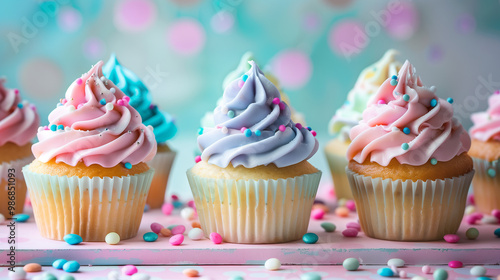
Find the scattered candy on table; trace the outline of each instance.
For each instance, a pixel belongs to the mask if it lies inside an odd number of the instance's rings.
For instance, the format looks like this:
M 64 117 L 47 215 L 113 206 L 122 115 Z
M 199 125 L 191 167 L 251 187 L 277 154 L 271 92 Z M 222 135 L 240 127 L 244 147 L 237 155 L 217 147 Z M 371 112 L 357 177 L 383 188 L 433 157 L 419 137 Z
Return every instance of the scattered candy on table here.
M 164 226 L 158 223 L 155 222 L 150 225 L 150 227 L 151 231 L 157 234 L 159 234 L 164 227 Z
M 311 218 L 316 219 L 314 220 L 319 220 L 323 219 L 324 215 L 325 215 L 325 211 L 322 209 L 318 208 L 311 210 Z
M 19 268 L 17 268 L 13 271 L 10 271 L 9 269 L 8 275 L 9 279 L 14 280 L 19 280 L 26 279 L 26 273 L 23 269 Z
M 181 245 L 184 240 L 184 236 L 182 234 L 178 234 L 176 235 L 172 235 L 174 236 L 170 237 L 169 242 L 171 245 L 176 246 Z
M 358 233 L 358 230 L 357 230 L 353 228 L 348 228 L 343 231 L 342 230 L 342 235 L 345 237 L 357 237 Z
M 447 234 L 444 236 L 444 240 L 449 243 L 455 243 L 459 242 L 460 238 L 458 235 L 454 234 Z
M 67 261 L 63 266 L 63 271 L 71 273 L 76 272 L 80 269 L 80 265 L 77 261 L 71 260 L 73 261 Z
M 390 268 L 383 267 L 385 268 L 381 268 L 377 270 L 377 274 L 384 277 L 391 277 L 395 274 L 394 273 Z
M 470 274 L 473 276 L 478 276 L 476 277 L 485 276 L 486 274 L 486 268 L 485 268 L 482 266 L 473 266 L 470 270 Z
M 163 228 L 160 230 L 160 234 L 164 236 L 164 237 L 168 237 L 172 236 L 171 230 L 167 228 Z
M 222 236 L 219 233 L 213 232 L 211 234 L 210 232 L 209 239 L 215 244 L 221 244 L 223 240 Z
M 347 200 L 345 203 L 345 207 L 351 211 L 353 212 L 356 211 L 356 206 L 354 200 Z
M 136 273 L 131 276 L 131 280 L 149 280 L 151 278 L 148 274 L 142 273 Z M 117 279 L 119 279 L 118 277 Z
M 303 242 L 307 243 L 308 244 L 315 244 L 318 240 L 319 238 L 317 234 L 313 233 L 305 233 L 302 238 Z
M 200 228 L 201 230 L 201 224 L 200 223 L 195 221 L 196 222 L 192 222 L 191 225 L 193 228 Z
M 187 220 L 191 220 L 195 218 L 196 217 L 196 213 L 194 209 L 191 207 L 186 207 L 181 210 L 180 215 L 183 219 Z
M 188 277 L 198 277 L 199 275 L 199 274 L 198 270 L 194 269 L 185 269 L 184 271 L 183 269 L 183 274 Z
M 79 235 L 75 234 L 68 234 L 63 237 L 64 241 L 71 245 L 75 245 L 79 244 L 84 241 L 83 240 Z
M 463 263 L 459 261 L 450 261 L 448 264 L 449 267 L 452 268 L 459 268 L 463 267 Z
M 448 272 L 445 270 L 441 268 L 434 270 L 433 276 L 435 280 L 444 280 L 448 279 Z
M 399 267 L 403 267 L 405 264 L 404 260 L 397 258 L 393 258 L 388 260 L 387 264 L 390 268 L 392 266 Z
M 430 274 L 431 272 L 431 267 L 427 265 L 424 265 L 422 268 L 422 272 L 425 274 Z
M 171 215 L 172 212 L 174 208 L 173 204 L 169 203 L 164 203 L 161 208 L 161 211 L 166 215 Z
M 498 237 L 500 237 L 500 228 L 497 228 L 494 232 L 494 234 Z
M 64 259 L 58 259 L 56 260 L 52 263 L 52 266 L 57 269 L 63 269 L 64 264 L 68 261 Z
M 185 226 L 182 225 L 178 225 L 176 226 L 171 229 L 171 233 L 174 235 L 180 234 L 184 234 L 185 230 L 186 230 Z
M 27 263 L 23 268 L 24 271 L 30 273 L 36 272 L 40 272 L 42 270 L 42 266 L 40 264 L 36 263 Z
M 265 269 L 272 271 L 277 270 L 281 268 L 281 262 L 276 258 L 271 258 L 267 260 L 266 261 L 264 265 Z
M 361 226 L 356 222 L 350 222 L 346 224 L 346 228 L 352 228 L 357 230 L 358 232 L 361 231 Z
M 152 232 L 148 232 L 143 235 L 143 240 L 147 242 L 153 242 L 157 240 L 158 239 L 158 235 L 156 233 Z
M 300 280 L 320 280 L 323 278 L 318 273 L 312 272 L 308 272 L 310 273 L 305 273 L 300 276 Z
M 75 280 L 75 276 L 74 278 L 73 276 L 69 274 L 66 274 L 58 278 L 58 280 Z
M 21 222 L 19 223 L 25 222 L 31 217 L 27 214 L 17 214 L 12 216 L 13 219 L 16 219 L 16 222 Z
M 115 245 L 119 243 L 120 241 L 120 236 L 115 232 L 109 232 L 105 237 L 105 242 L 110 245 Z
M 192 240 L 200 240 L 204 238 L 204 234 L 202 230 L 199 228 L 192 228 L 188 233 L 188 237 Z
M 467 239 L 471 240 L 475 240 L 479 236 L 479 232 L 477 228 L 472 227 L 468 229 L 467 228 L 466 234 L 465 232 Z
M 349 212 L 350 212 L 348 208 L 344 206 L 340 206 L 335 209 L 335 215 L 339 216 L 340 217 L 347 217 L 349 216 Z
M 121 270 L 122 274 L 128 276 L 130 276 L 138 272 L 138 270 L 136 266 L 132 265 L 125 265 Z
M 327 232 L 333 232 L 337 229 L 336 228 L 335 224 L 328 222 L 323 222 L 325 223 L 321 223 L 321 227 Z
M 109 280 L 118 280 L 120 277 L 120 275 L 118 271 L 114 270 L 108 273 L 107 278 Z
M 360 265 L 359 260 L 355 258 L 348 258 L 344 260 L 342 265 L 346 270 L 350 271 L 354 271 L 358 269 Z

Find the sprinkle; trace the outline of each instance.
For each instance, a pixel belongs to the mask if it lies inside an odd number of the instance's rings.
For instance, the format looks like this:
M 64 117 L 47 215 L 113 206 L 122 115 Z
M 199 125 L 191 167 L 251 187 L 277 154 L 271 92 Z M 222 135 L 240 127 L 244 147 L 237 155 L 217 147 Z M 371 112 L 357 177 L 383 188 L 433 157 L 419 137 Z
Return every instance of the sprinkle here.
M 286 107 L 284 102 L 280 102 L 279 105 L 280 110 L 285 110 Z
M 221 128 L 221 132 L 225 134 L 229 133 L 228 132 L 228 128 L 224 126 Z
M 376 103 L 381 105 L 382 104 L 386 104 L 386 103 L 383 99 L 379 99 L 381 100 L 377 100 L 379 101 Z
M 132 164 L 130 162 L 126 162 L 124 165 L 125 168 L 127 169 L 131 169 L 132 168 Z
M 221 107 L 221 111 L 223 114 L 227 114 L 229 110 L 227 107 L 228 106 L 222 105 Z
M 430 102 L 430 106 L 433 107 L 435 107 L 437 104 L 437 100 L 436 99 L 432 99 Z
M 500 94 L 500 90 L 497 90 L 493 93 L 497 94 Z
M 279 127 L 279 131 L 284 132 L 286 129 L 287 128 L 283 125 L 280 125 Z
M 125 265 L 121 270 L 122 274 L 128 276 L 130 276 L 138 272 L 138 269 L 133 265 Z
M 48 126 L 44 126 L 44 130 L 49 130 L 49 127 Z
M 17 106 L 18 108 L 22 109 L 24 105 L 22 103 L 18 103 Z
M 432 165 L 436 165 L 438 163 L 437 159 L 433 158 L 432 157 L 430 161 Z
M 197 163 L 201 161 L 201 155 L 200 157 L 199 155 L 195 157 L 195 163 Z
M 407 102 L 410 100 L 410 96 L 408 94 L 404 94 L 406 95 L 403 95 L 403 100 Z
M 258 130 L 254 130 L 256 131 L 254 132 L 256 136 L 261 136 L 261 131 L 257 129 Z
M 278 98 L 274 98 L 272 102 L 272 103 L 277 105 L 278 104 L 280 103 L 280 99 Z
M 235 114 L 236 113 L 232 110 L 229 110 L 227 114 L 228 117 L 230 118 L 234 118 Z
M 131 101 L 130 100 L 130 97 L 129 96 L 125 96 L 121 99 L 123 99 L 127 102 Z
M 61 99 L 60 101 L 63 105 L 67 103 L 67 99 Z
M 78 109 L 79 109 L 85 105 L 82 103 L 78 105 L 77 108 Z
M 102 76 L 100 78 L 101 81 L 105 82 L 106 81 L 106 77 Z
M 242 127 L 240 130 L 241 133 L 245 133 L 244 132 L 247 128 L 246 127 Z
M 106 110 L 110 111 L 113 110 L 114 106 L 112 103 L 107 103 L 106 106 Z
M 18 89 L 14 89 L 14 93 L 17 94 L 19 94 L 19 90 Z
M 103 105 L 107 104 L 106 103 L 106 101 L 104 98 L 100 100 L 100 104 Z
M 36 109 L 36 107 L 33 103 L 32 105 L 31 103 L 30 108 L 35 111 Z
M 243 75 L 241 79 L 245 82 L 247 81 L 248 77 L 248 75 L 244 74 L 246 75 Z
M 250 129 L 246 129 L 244 132 L 244 133 L 246 137 L 250 137 L 252 135 L 252 131 Z
M 243 80 L 239 80 L 238 83 L 238 85 L 241 89 L 245 83 Z
M 397 76 L 395 75 L 394 74 L 391 78 L 391 79 L 396 80 L 397 80 Z
M 398 84 L 397 80 L 393 79 L 390 81 L 390 83 L 392 86 L 396 86 Z
M 66 126 L 64 130 L 66 131 L 70 131 L 71 129 L 72 128 L 68 126 L 67 128 Z
M 50 130 L 52 131 L 56 131 L 57 129 L 57 125 L 53 124 L 50 126 Z
M 76 80 L 76 84 L 78 85 L 81 85 L 83 82 L 81 78 L 79 78 Z
M 295 125 L 298 130 L 299 128 L 299 130 L 303 128 L 303 127 L 300 123 L 296 123 Z
M 409 144 L 407 143 L 403 143 L 401 146 L 402 149 L 404 150 L 408 150 L 409 148 Z
M 64 130 L 64 125 L 61 124 L 57 126 L 57 129 L 60 130 Z
M 307 127 L 308 130 L 311 131 L 312 131 L 312 128 L 311 127 Z
M 394 91 L 393 94 L 397 96 L 401 95 L 402 94 L 396 91 Z
M 124 100 L 121 100 L 121 99 L 117 101 L 117 105 L 122 106 L 126 105 L 125 104 Z M 79 107 L 81 105 L 80 103 Z
M 114 94 L 116 91 L 116 89 L 114 88 L 110 88 L 110 90 L 109 88 L 110 92 Z
M 70 105 L 67 107 L 69 111 L 75 111 L 76 109 L 74 105 Z
M 492 168 L 489 168 L 487 171 L 488 176 L 492 178 L 494 178 L 496 175 L 496 170 Z
M 198 130 L 198 135 L 202 135 L 204 130 L 201 126 Z
M 311 133 L 315 138 L 317 134 L 316 131 L 312 130 Z
M 154 109 L 155 107 L 155 105 L 154 104 L 150 104 L 149 107 L 149 109 Z
M 406 126 L 403 130 L 404 133 L 408 135 L 409 133 L 410 135 L 411 130 L 407 127 Z
M 453 104 L 454 100 L 453 98 L 449 97 L 448 99 L 447 97 L 447 102 L 450 102 L 448 103 Z

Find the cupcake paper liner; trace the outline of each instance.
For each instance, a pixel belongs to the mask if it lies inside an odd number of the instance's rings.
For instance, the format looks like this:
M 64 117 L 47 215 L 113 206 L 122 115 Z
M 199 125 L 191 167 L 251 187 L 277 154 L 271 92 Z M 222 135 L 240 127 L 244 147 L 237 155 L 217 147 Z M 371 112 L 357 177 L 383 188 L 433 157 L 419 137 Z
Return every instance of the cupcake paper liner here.
M 7 162 L 0 164 L 0 214 L 3 214 L 6 218 L 10 218 L 14 215 L 11 215 L 11 208 L 9 211 L 9 202 L 11 202 L 9 192 L 9 183 L 9 169 L 14 169 L 14 172 L 10 172 L 15 175 L 11 178 L 11 184 L 14 177 L 15 181 L 15 203 L 13 213 L 18 214 L 23 212 L 27 189 L 25 180 L 21 170 L 27 164 L 31 162 L 33 159 L 31 156 L 20 159 Z
M 161 208 L 164 202 L 166 190 L 170 172 L 177 152 L 172 151 L 168 152 L 158 152 L 152 160 L 147 164 L 155 170 L 155 174 L 154 174 L 149 192 L 146 203 L 148 204 L 151 209 Z
M 368 177 L 354 172 L 346 168 L 347 176 L 349 180 L 356 204 L 361 226 L 366 235 L 373 238 L 397 241 L 423 241 L 442 240 L 444 235 L 456 233 L 462 220 L 465 208 L 469 186 L 474 174 L 474 170 L 458 177 L 444 179 L 423 181 L 401 180 L 396 180 Z
M 348 162 L 345 156 L 336 155 L 327 151 L 325 154 L 329 167 L 334 185 L 335 193 L 337 199 L 354 199 L 350 188 L 348 179 L 345 173 L 345 169 L 348 165 Z
M 489 161 L 477 158 L 473 158 L 474 168 L 476 172 L 472 182 L 475 205 L 478 211 L 483 213 L 490 214 L 493 209 L 500 209 L 500 166 L 498 161 L 489 162 Z M 493 170 L 495 174 L 488 174 L 488 170 Z
M 187 175 L 194 198 L 201 226 L 206 236 L 212 232 L 220 233 L 225 242 L 238 243 L 275 243 L 286 242 L 300 239 L 307 231 L 311 210 L 317 191 L 321 175 L 320 171 L 313 174 L 306 174 L 292 178 L 273 180 L 239 180 L 206 178 L 197 176 L 188 170 Z
M 110 232 L 117 232 L 122 240 L 131 238 L 137 235 L 142 216 L 147 195 L 154 173 L 153 169 L 131 176 L 94 178 L 73 176 L 72 177 L 41 174 L 30 171 L 28 165 L 23 168 L 30 196 L 38 229 L 43 237 L 62 241 L 65 235 L 71 233 L 80 235 L 84 241 L 104 241 L 106 235 Z

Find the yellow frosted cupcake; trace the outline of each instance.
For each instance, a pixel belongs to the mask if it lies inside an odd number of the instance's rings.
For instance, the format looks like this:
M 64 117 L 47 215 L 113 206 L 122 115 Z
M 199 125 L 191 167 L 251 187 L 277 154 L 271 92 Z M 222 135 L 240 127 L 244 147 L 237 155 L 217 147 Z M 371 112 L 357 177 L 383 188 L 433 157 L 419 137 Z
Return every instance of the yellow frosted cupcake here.
M 278 243 L 300 239 L 307 230 L 311 210 L 322 173 L 306 161 L 317 151 L 318 142 L 309 130 L 290 120 L 290 108 L 281 100 L 279 91 L 264 75 L 252 60 L 250 70 L 227 86 L 221 103 L 214 111 L 215 127 L 203 129 L 203 133 L 198 137 L 198 143 L 202 153 L 194 167 L 187 171 L 188 177 L 202 228 L 207 235 L 213 232 L 219 233 L 226 242 L 241 243 Z
M 49 114 L 49 126 L 38 132 L 39 143 L 33 145 L 32 150 L 36 158 L 31 164 L 23 168 L 34 212 L 36 222 L 42 236 L 51 239 L 62 240 L 65 235 L 71 233 L 80 235 L 84 241 L 103 241 L 109 232 L 117 232 L 122 240 L 134 237 L 137 233 L 154 171 L 145 162 L 153 158 L 157 148 L 152 128 L 144 126 L 138 112 L 128 104 L 129 98 L 109 80 L 103 77 L 101 68 L 103 63 L 99 62 L 87 73 L 72 83 L 58 107 Z

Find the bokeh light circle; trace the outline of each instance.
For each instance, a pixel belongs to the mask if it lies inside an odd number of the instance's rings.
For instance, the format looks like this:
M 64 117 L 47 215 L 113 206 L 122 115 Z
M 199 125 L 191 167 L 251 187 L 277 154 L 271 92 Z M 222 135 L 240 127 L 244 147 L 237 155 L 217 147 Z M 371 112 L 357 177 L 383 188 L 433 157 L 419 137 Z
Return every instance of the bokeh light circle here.
M 67 32 L 73 32 L 77 30 L 81 27 L 82 23 L 82 16 L 79 11 L 73 8 L 69 7 L 65 7 L 61 9 L 57 18 L 57 22 L 61 30 L 63 30 Z
M 418 28 L 419 22 L 419 13 L 416 7 L 410 2 L 399 2 L 400 7 L 397 8 L 394 13 L 389 13 L 390 17 L 386 24 L 386 29 L 389 35 L 394 38 L 400 40 L 404 40 L 408 39 L 414 35 Z
M 115 9 L 114 22 L 116 26 L 119 30 L 131 32 L 139 32 L 144 30 L 148 28 L 156 18 L 156 7 L 154 3 L 149 0 L 125 0 L 118 2 Z
M 429 60 L 430 61 L 436 63 L 442 60 L 444 56 L 444 51 L 441 46 L 440 46 L 436 44 L 429 46 L 427 49 L 427 57 Z
M 310 14 L 306 14 L 303 20 L 304 28 L 305 30 L 312 31 L 317 31 L 318 29 L 321 24 L 321 20 L 319 16 L 317 14 L 313 13 L 308 13 Z
M 335 8 L 345 8 L 350 5 L 351 5 L 352 0 L 325 0 L 326 3 L 331 6 Z
M 285 88 L 296 89 L 301 87 L 305 85 L 310 79 L 312 72 L 312 63 L 308 55 L 301 51 L 295 50 L 284 50 L 279 53 L 272 59 L 271 66 L 273 72 L 279 80 L 280 84 Z
M 98 59 L 101 58 L 104 53 L 105 49 L 105 45 L 104 44 L 99 38 L 91 37 L 86 40 L 83 45 L 83 52 L 86 57 L 92 60 Z
M 167 31 L 167 42 L 170 47 L 176 52 L 185 55 L 192 55 L 196 54 L 200 52 L 204 46 L 206 38 L 205 32 L 203 28 L 199 22 L 193 19 L 184 18 L 177 21 L 172 24 Z
M 211 21 L 210 23 L 213 30 L 217 33 L 224 33 L 228 31 L 233 27 L 235 20 L 235 19 L 232 13 L 223 10 L 223 11 L 218 12 L 214 15 L 212 16 Z
M 64 79 L 63 72 L 59 66 L 51 60 L 44 58 L 36 58 L 30 60 L 21 66 L 19 73 L 19 80 L 22 90 L 32 96 L 43 99 L 59 96 L 63 89 Z
M 192 6 L 198 3 L 200 1 L 198 0 L 170 0 L 179 6 L 182 6 L 187 7 Z
M 476 27 L 476 21 L 473 15 L 469 14 L 463 14 L 458 17 L 457 22 L 457 27 L 458 31 L 465 34 L 470 33 L 474 31 Z
M 328 38 L 328 42 L 331 49 L 337 53 L 344 56 L 350 56 L 359 54 L 363 49 L 367 46 L 370 39 L 365 33 L 364 28 L 362 24 L 356 20 L 352 19 L 346 19 L 333 26 L 330 31 Z

